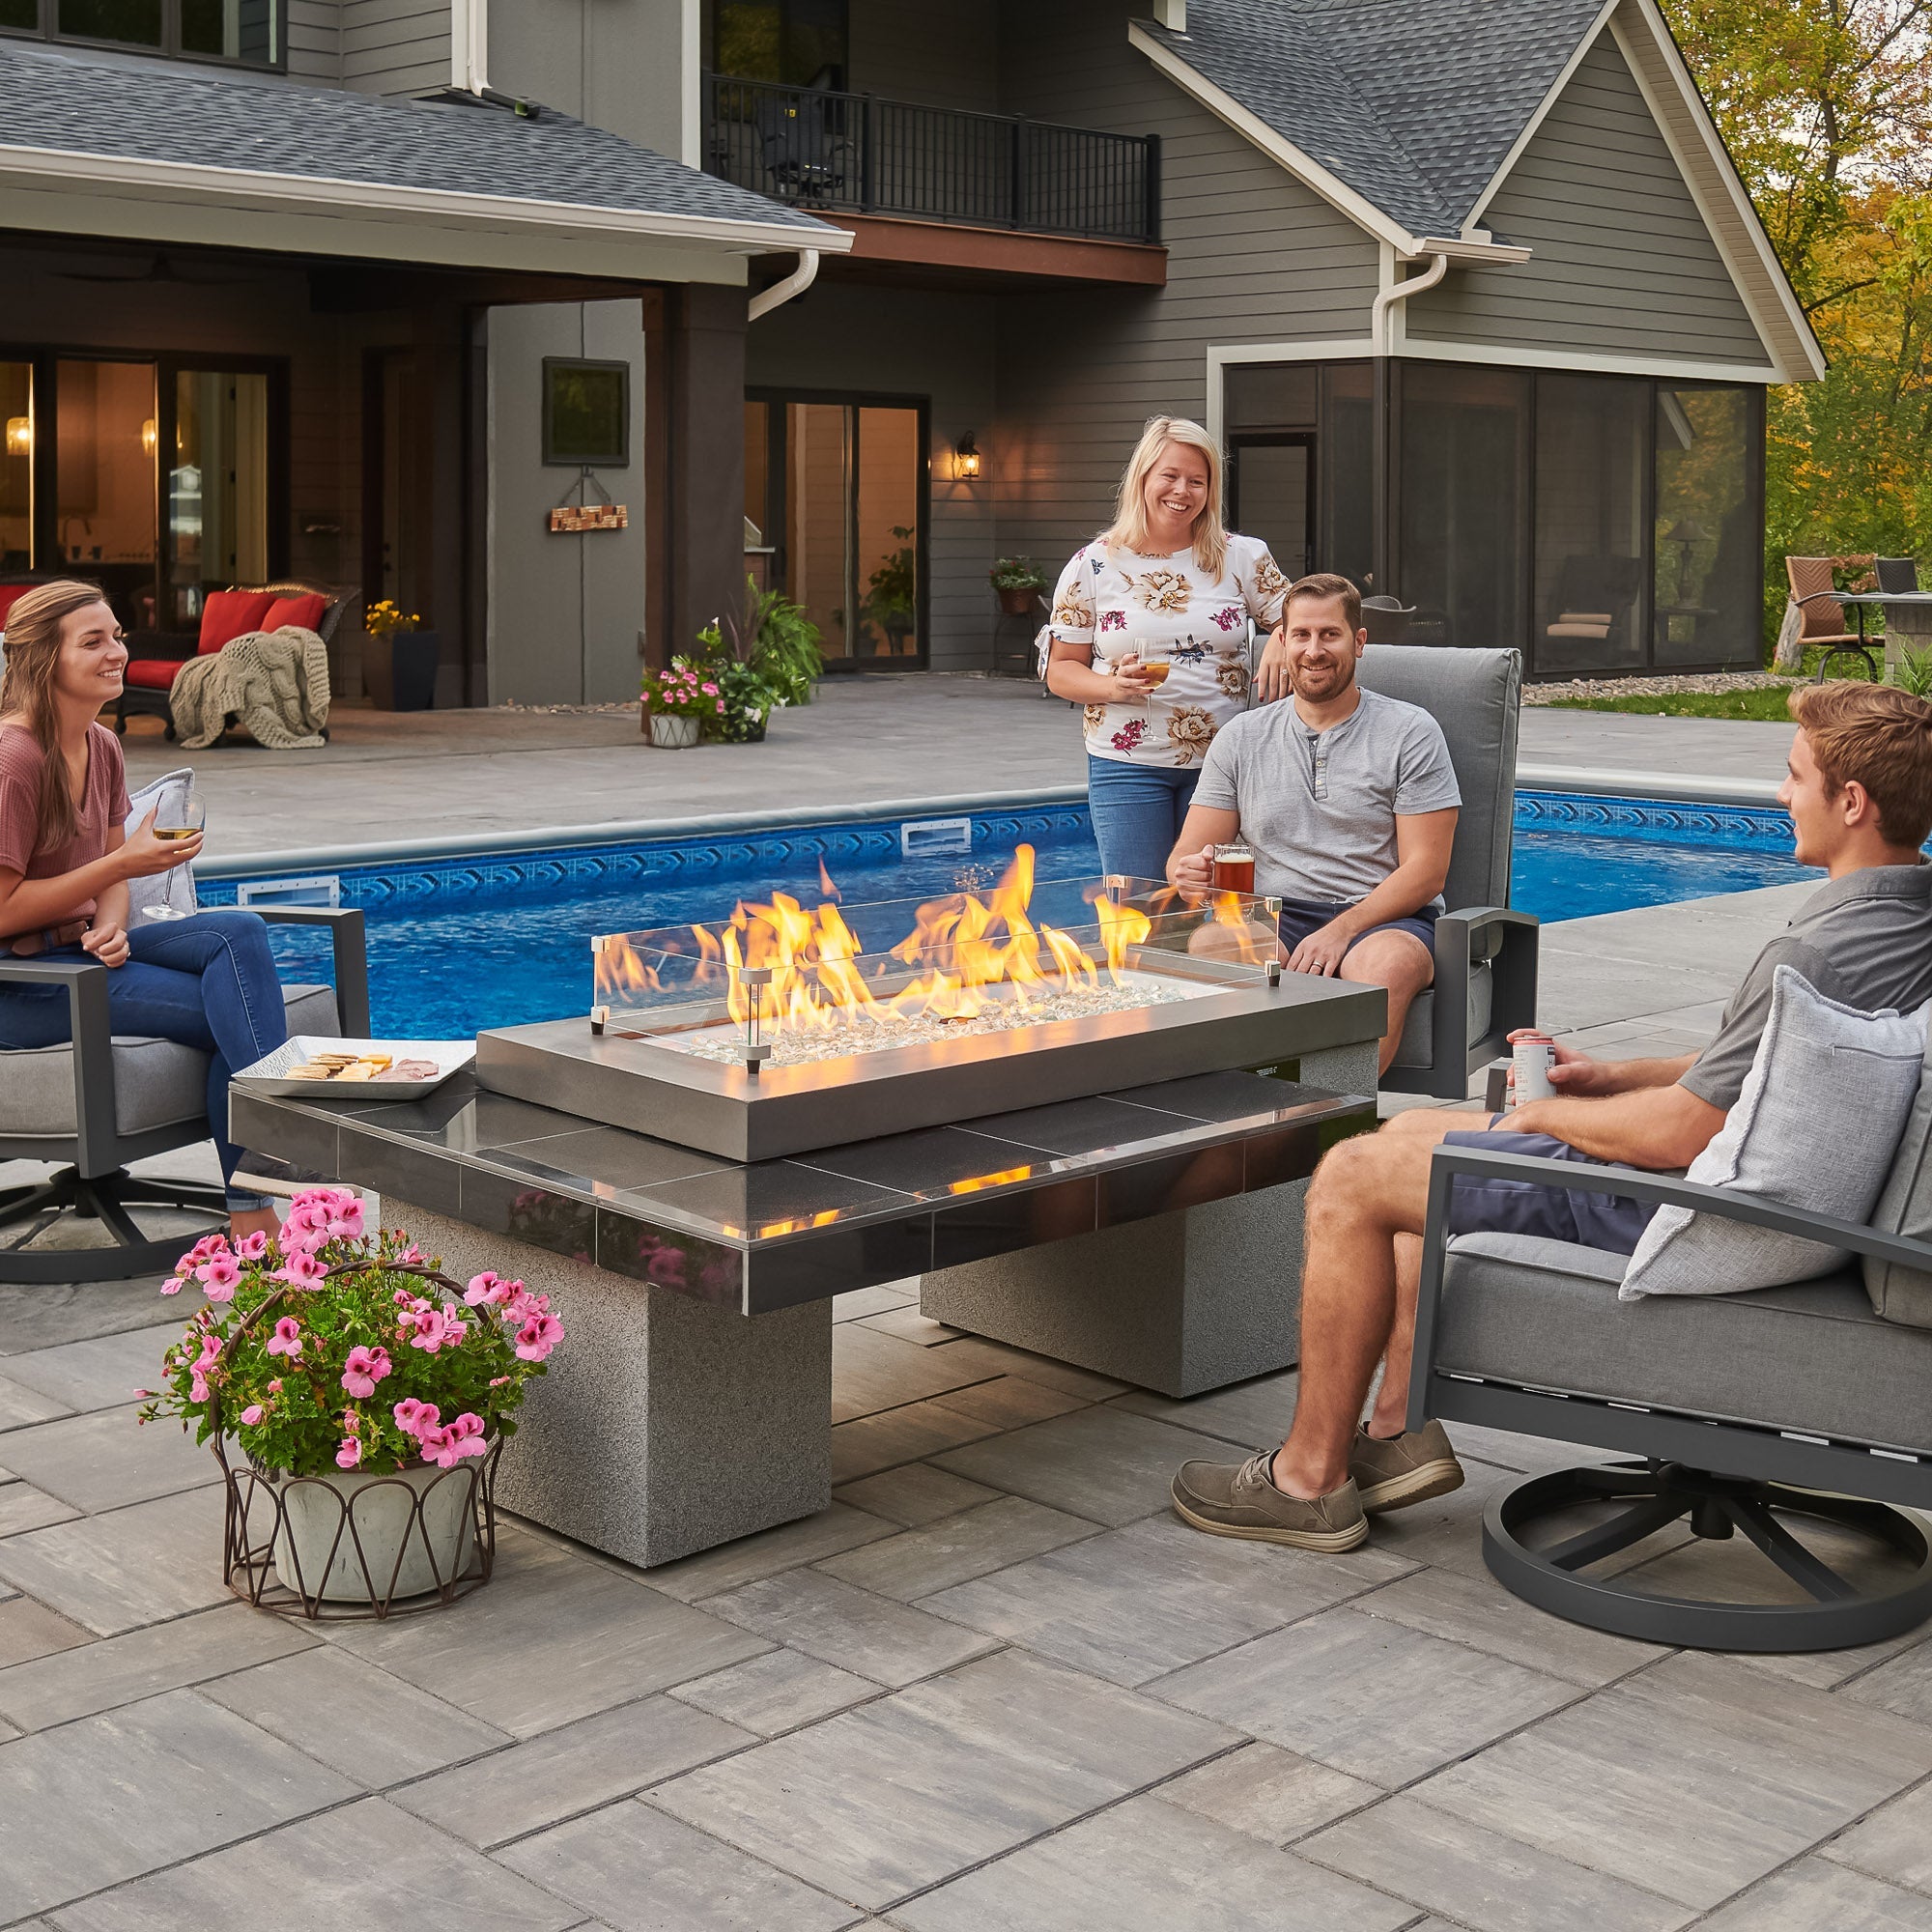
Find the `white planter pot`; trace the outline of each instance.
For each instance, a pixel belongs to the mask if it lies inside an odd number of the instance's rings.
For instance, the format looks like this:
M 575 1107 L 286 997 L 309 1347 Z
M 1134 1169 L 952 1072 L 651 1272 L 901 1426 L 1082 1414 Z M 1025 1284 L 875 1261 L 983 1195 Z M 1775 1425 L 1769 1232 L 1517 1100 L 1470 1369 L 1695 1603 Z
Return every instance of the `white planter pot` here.
M 284 1526 L 275 1539 L 275 1567 L 282 1583 L 310 1597 L 335 1602 L 394 1601 L 418 1596 L 453 1581 L 469 1567 L 474 1553 L 475 1486 L 481 1484 L 486 1459 L 471 1458 L 445 1470 L 430 1463 L 386 1473 L 335 1472 L 297 1481 L 280 1480 Z
M 699 739 L 700 720 L 695 715 L 652 714 L 650 719 L 651 740 L 654 747 L 666 749 L 687 748 L 696 745 Z

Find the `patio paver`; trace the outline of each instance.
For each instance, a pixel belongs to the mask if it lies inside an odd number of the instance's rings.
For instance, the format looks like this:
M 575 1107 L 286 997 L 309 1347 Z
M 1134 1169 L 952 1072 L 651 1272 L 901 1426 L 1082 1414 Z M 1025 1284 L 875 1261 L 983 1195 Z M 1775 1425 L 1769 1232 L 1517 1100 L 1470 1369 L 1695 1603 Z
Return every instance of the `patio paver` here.
M 1267 1744 L 1254 1743 L 1158 1787 L 1157 1797 L 1274 1845 L 1285 1845 L 1348 1813 L 1379 1801 L 1385 1794 L 1378 1787 Z

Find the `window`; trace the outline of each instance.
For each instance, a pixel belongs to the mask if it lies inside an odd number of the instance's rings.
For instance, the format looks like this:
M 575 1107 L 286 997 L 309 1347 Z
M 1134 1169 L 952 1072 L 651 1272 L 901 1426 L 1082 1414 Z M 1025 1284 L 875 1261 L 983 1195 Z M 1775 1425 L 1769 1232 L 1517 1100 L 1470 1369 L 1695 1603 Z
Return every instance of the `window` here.
M 794 86 L 843 90 L 847 82 L 847 0 L 711 0 L 707 37 L 712 71 L 724 76 Z
M 1658 384 L 1656 397 L 1655 563 L 1654 574 L 1656 662 L 1661 666 L 1741 664 L 1754 666 L 1759 661 L 1762 587 L 1761 390 Z
M 168 627 L 186 629 L 197 624 L 207 594 L 237 583 L 261 583 L 270 577 L 270 383 L 266 373 L 182 370 L 175 377 L 174 450 L 166 470 L 166 609 Z
M 543 460 L 546 465 L 621 467 L 629 465 L 630 368 L 629 362 L 545 357 L 543 361 Z
M 821 632 L 821 647 L 828 662 L 865 663 L 870 668 L 916 668 L 924 661 L 923 555 L 926 431 L 923 405 L 885 401 L 754 396 L 746 404 L 747 497 L 745 511 L 748 570 L 797 602 Z
M 156 50 L 165 53 L 263 68 L 280 68 L 285 58 L 283 24 L 287 0 L 0 0 L 0 31 Z
M 1644 558 L 1648 479 L 1647 443 L 1650 383 L 1642 379 L 1545 374 L 1536 378 L 1535 585 L 1532 644 L 1534 668 L 1540 673 L 1561 674 L 1637 669 L 1648 662 L 1649 608 Z
M 0 569 L 11 574 L 32 569 L 34 507 L 34 370 L 30 361 L 0 361 L 0 421 L 4 421 L 4 443 L 0 443 Z

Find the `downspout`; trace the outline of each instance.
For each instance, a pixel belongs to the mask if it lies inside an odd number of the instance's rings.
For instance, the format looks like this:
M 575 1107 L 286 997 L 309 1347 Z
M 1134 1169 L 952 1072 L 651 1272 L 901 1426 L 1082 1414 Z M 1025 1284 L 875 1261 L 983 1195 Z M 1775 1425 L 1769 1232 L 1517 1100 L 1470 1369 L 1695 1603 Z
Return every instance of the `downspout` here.
M 451 44 L 452 87 L 483 97 L 488 93 L 488 0 L 451 0 Z
M 1372 354 L 1381 356 L 1392 353 L 1389 341 L 1389 319 L 1394 306 L 1438 284 L 1443 278 L 1449 267 L 1449 256 L 1437 252 L 1430 257 L 1430 266 L 1423 274 L 1395 284 L 1378 292 L 1373 302 L 1371 330 Z
M 810 287 L 815 278 L 819 264 L 819 252 L 811 247 L 799 250 L 799 265 L 792 273 L 751 299 L 747 314 L 748 323 L 755 322 Z

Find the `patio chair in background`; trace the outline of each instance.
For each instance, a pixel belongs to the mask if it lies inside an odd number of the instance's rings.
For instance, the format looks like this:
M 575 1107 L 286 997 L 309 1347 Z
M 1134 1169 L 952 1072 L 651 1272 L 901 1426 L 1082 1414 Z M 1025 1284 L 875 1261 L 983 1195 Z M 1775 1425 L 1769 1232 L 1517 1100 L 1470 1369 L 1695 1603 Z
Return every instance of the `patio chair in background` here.
M 1485 1233 L 1445 1238 L 1444 1222 L 1453 1177 L 1490 1175 L 1575 1189 L 1575 1164 L 1486 1150 L 1441 1148 L 1433 1159 L 1408 1427 L 1433 1416 L 1642 1459 L 1533 1476 L 1493 1496 L 1484 1512 L 1483 1555 L 1493 1576 L 1518 1597 L 1569 1621 L 1656 1643 L 1769 1654 L 1882 1642 L 1932 1617 L 1932 1561 L 1921 1522 L 1899 1512 L 1932 1510 L 1932 1332 L 1921 1310 L 1880 1315 L 1857 1263 L 1806 1281 L 1748 1293 L 1618 1299 L 1626 1257 L 1541 1237 Z M 1592 1190 L 1668 1205 L 1814 1241 L 1922 1275 L 1932 1268 L 1932 1245 L 1716 1187 L 1621 1167 L 1589 1171 Z M 1703 1540 L 1744 1539 L 1767 1559 L 1760 1577 L 1732 1586 L 1743 1602 L 1648 1592 L 1628 1573 L 1585 1575 L 1587 1568 L 1675 1525 Z M 1672 1555 L 1677 1587 L 1695 1578 L 1700 1543 Z M 1814 1550 L 1782 1520 L 1830 1526 Z M 1918 1182 L 1901 1226 L 1923 1225 Z M 1866 1564 L 1848 1575 L 1855 1539 L 1865 1544 Z M 1713 1566 L 1720 1584 L 1747 1549 Z
M 205 1054 L 164 1039 L 110 1035 L 107 969 L 90 959 L 0 956 L 0 982 L 64 986 L 71 1019 L 71 1041 L 40 1049 L 0 1050 L 0 1158 L 69 1163 L 44 1181 L 0 1189 L 0 1283 L 43 1284 L 114 1280 L 164 1272 L 199 1233 L 227 1223 L 221 1186 L 128 1175 L 128 1164 L 208 1140 Z M 334 985 L 293 984 L 282 987 L 289 1033 L 366 1037 L 369 1009 L 363 914 L 359 908 L 255 908 L 270 923 L 321 925 L 330 931 Z M 65 1217 L 99 1220 L 112 1238 L 110 1244 L 22 1248 Z M 153 1237 L 138 1225 L 132 1208 L 206 1216 L 206 1227 Z M 130 822 L 138 823 L 167 785 L 187 776 L 177 772 L 145 787 L 131 799 Z M 139 882 L 151 895 L 180 902 L 184 885 L 177 872 Z M 192 879 L 185 881 L 185 910 L 193 904 Z
M 1894 658 L 1893 641 L 1901 648 L 1920 652 L 1932 648 L 1932 607 L 1892 606 L 1885 609 L 1889 662 Z M 1874 561 L 1879 590 L 1890 594 L 1915 594 L 1921 591 L 1916 558 L 1879 558 Z
M 317 633 L 328 646 L 355 593 L 294 581 L 256 586 L 238 586 L 207 596 L 192 650 L 186 633 L 137 632 L 128 637 L 129 656 L 123 692 L 115 710 L 115 730 L 124 733 L 128 715 L 158 715 L 166 719 L 166 737 L 176 737 L 169 694 L 184 663 L 191 657 L 217 652 L 236 638 L 256 631 L 272 631 L 289 624 Z M 142 655 L 166 650 L 178 650 L 178 655 Z
M 1404 605 L 1395 596 L 1372 596 L 1361 600 L 1362 622 L 1370 644 L 1403 644 L 1406 639 L 1411 619 L 1416 615 L 1417 607 Z
M 760 91 L 754 109 L 762 163 L 782 201 L 818 203 L 842 192 L 845 179 L 844 145 L 834 103 L 825 94 L 806 89 L 781 94 Z
M 1538 921 L 1510 907 L 1513 820 L 1522 656 L 1513 649 L 1452 649 L 1371 644 L 1359 662 L 1363 687 L 1419 706 L 1435 716 L 1447 741 L 1463 801 L 1444 895 L 1448 909 L 1435 923 L 1435 984 L 1411 1004 L 1394 1060 L 1379 1081 L 1382 1089 L 1461 1100 L 1467 1095 L 1471 1074 L 1507 1052 L 1507 1033 L 1536 1023 Z
M 1539 672 L 1568 666 L 1582 670 L 1641 662 L 1642 652 L 1634 629 L 1634 615 L 1643 582 L 1643 561 L 1640 557 L 1574 555 L 1562 559 L 1552 603 L 1540 636 L 1537 656 Z
M 1844 608 L 1838 601 L 1833 576 L 1835 569 L 1871 571 L 1876 561 L 1872 556 L 1807 557 L 1787 554 L 1786 565 L 1792 605 L 1801 612 L 1802 624 L 1794 647 L 1799 663 L 1805 648 L 1824 647 L 1825 656 L 1820 665 L 1821 679 L 1833 658 L 1841 653 L 1862 655 L 1873 679 L 1878 680 L 1881 671 L 1865 639 L 1857 632 L 1847 629 Z

